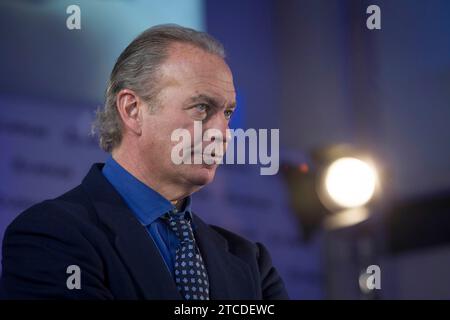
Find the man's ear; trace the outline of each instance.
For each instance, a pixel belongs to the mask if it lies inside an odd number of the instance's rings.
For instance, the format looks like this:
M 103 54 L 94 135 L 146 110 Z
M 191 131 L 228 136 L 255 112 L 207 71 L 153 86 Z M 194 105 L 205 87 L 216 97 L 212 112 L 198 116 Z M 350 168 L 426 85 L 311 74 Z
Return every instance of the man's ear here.
M 135 92 L 129 89 L 123 89 L 119 91 L 116 97 L 116 106 L 122 120 L 123 124 L 126 128 L 130 130 L 137 135 L 141 134 L 143 102 L 138 96 Z

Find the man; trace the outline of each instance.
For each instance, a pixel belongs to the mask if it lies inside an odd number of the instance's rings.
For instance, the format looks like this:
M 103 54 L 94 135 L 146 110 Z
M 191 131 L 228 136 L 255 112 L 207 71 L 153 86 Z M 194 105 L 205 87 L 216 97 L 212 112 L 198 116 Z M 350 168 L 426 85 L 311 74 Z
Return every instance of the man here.
M 191 195 L 213 180 L 217 163 L 175 164 L 170 157 L 175 143 L 170 137 L 176 129 L 185 129 L 194 136 L 194 121 L 200 121 L 204 132 L 209 129 L 220 130 L 222 141 L 207 142 L 191 140 L 189 156 L 211 143 L 222 144 L 226 148 L 228 123 L 235 107 L 235 92 L 231 72 L 224 60 L 223 47 L 210 36 L 204 33 L 174 25 L 162 25 L 148 29 L 134 40 L 119 57 L 111 74 L 104 108 L 97 113 L 96 127 L 102 148 L 112 154 L 105 164 L 94 164 L 81 184 L 58 198 L 42 202 L 23 212 L 7 229 L 3 243 L 3 273 L 0 285 L 0 292 L 7 298 L 166 299 L 206 300 L 211 299 L 286 299 L 287 295 L 283 283 L 271 262 L 268 252 L 262 244 L 253 243 L 219 227 L 207 225 L 191 211 Z M 213 153 L 208 157 L 217 158 L 224 155 Z

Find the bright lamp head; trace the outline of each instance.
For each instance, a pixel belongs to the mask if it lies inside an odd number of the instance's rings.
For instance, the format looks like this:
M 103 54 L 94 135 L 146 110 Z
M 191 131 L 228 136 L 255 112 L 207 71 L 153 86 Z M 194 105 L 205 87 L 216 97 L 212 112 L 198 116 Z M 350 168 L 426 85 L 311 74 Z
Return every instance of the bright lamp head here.
M 365 205 L 373 197 L 377 182 L 377 174 L 375 168 L 369 164 L 359 159 L 350 157 L 345 157 L 334 161 L 328 168 L 325 173 L 325 179 L 324 183 L 325 191 L 332 201 L 339 206 L 346 208 L 352 208 Z

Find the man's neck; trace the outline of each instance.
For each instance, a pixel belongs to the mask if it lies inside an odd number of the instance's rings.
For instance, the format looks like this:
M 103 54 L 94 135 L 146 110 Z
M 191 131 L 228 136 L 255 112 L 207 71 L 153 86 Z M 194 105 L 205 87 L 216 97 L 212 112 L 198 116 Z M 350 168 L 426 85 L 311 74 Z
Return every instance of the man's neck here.
M 162 183 L 158 177 L 154 177 L 147 173 L 147 170 L 140 163 L 136 163 L 133 158 L 126 155 L 126 153 L 117 152 L 113 152 L 112 155 L 113 159 L 127 171 L 137 179 L 161 195 L 175 206 L 180 208 L 184 203 L 184 199 L 190 194 L 176 185 L 171 185 Z
M 178 211 L 182 210 L 182 209 L 184 206 L 186 200 L 185 199 L 187 198 L 185 198 L 178 200 L 170 201 L 175 207 Z

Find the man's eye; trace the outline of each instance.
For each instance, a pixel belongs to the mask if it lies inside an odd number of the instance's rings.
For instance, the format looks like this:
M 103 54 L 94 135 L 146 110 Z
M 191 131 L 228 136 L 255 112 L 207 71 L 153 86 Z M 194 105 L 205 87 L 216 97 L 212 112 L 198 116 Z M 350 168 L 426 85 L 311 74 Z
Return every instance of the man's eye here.
M 230 119 L 234 111 L 235 110 L 226 110 L 224 111 L 225 117 L 226 119 Z
M 208 110 L 209 106 L 206 104 L 199 104 L 194 107 L 200 112 L 204 112 Z

